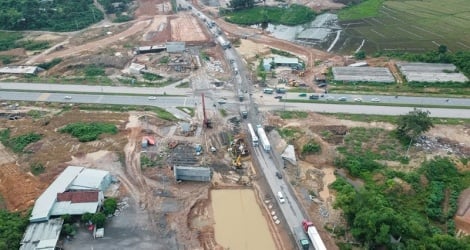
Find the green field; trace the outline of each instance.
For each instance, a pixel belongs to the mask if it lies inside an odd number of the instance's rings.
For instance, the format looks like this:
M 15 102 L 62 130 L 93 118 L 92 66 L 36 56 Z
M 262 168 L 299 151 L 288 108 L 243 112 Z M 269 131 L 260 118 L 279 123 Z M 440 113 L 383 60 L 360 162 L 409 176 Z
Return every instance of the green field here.
M 345 37 L 340 52 L 349 53 L 359 47 L 364 38 L 365 42 L 363 49 L 370 54 L 376 51 L 396 51 L 421 52 L 429 50 L 436 50 L 440 44 L 446 45 L 452 52 L 464 50 L 470 50 L 470 5 L 468 0 L 448 0 L 444 1 L 438 0 L 410 1 L 400 0 L 369 0 L 359 5 L 348 8 L 339 12 L 342 27 L 347 27 Z
M 304 6 L 298 5 L 293 4 L 287 8 L 275 7 L 256 7 L 244 10 L 232 12 L 226 15 L 225 19 L 230 22 L 243 25 L 248 25 L 259 24 L 265 22 L 273 24 L 282 24 L 291 26 L 306 23 L 313 20 L 315 17 L 315 13 L 309 8 Z

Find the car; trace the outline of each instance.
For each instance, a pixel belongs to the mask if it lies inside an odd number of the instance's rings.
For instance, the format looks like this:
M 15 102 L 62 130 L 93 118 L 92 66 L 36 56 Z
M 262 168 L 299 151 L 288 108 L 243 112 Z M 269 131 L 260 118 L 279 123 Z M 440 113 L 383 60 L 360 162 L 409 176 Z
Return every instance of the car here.
M 276 175 L 278 179 L 282 179 L 282 176 L 280 172 L 276 172 Z
M 225 104 L 226 103 L 226 99 L 220 98 L 222 99 L 218 99 L 217 102 L 219 104 Z
M 345 97 L 340 97 L 339 96 L 338 101 L 347 101 L 347 98 Z
M 330 101 L 336 99 L 332 96 L 326 96 L 326 98 L 324 98 L 328 101 Z
M 73 98 L 70 96 L 64 96 L 64 100 L 65 99 L 69 100 Z
M 354 98 L 354 101 L 357 102 L 362 102 L 363 101 L 362 98 Z
M 373 98 L 372 97 L 371 102 L 380 102 L 380 99 L 378 98 Z
M 322 83 L 317 86 L 320 88 L 322 88 L 327 86 L 327 84 L 326 83 Z
M 319 95 L 313 94 L 314 95 L 310 95 L 309 98 L 310 99 L 312 100 L 319 99 Z
M 154 96 L 150 96 L 149 95 L 148 100 L 155 100 L 158 99 Z
M 278 95 L 273 98 L 281 100 L 282 98 L 282 96 L 280 95 Z
M 305 97 L 308 95 L 305 93 L 301 93 L 300 92 L 299 97 Z

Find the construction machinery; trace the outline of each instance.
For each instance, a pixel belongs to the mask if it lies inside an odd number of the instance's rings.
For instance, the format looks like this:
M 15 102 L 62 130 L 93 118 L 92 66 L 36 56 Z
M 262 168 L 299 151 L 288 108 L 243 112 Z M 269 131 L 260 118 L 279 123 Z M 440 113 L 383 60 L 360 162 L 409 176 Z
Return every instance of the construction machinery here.
M 238 157 L 236 159 L 232 160 L 232 165 L 237 168 L 242 168 L 241 157 L 241 155 L 238 155 Z
M 202 102 L 203 116 L 203 123 L 206 128 L 212 128 L 212 124 L 211 119 L 210 121 L 207 117 L 205 105 L 205 98 L 204 93 L 201 94 L 202 98 Z

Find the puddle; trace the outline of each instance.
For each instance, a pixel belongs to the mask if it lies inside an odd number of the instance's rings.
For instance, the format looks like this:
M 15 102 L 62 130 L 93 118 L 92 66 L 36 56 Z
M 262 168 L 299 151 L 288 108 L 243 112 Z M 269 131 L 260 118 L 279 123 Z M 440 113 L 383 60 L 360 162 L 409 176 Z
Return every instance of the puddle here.
M 215 231 L 215 236 L 217 243 L 224 247 L 224 249 L 237 250 L 249 250 L 272 249 L 276 248 L 268 227 L 267 223 L 256 200 L 254 191 L 249 189 L 242 189 L 238 190 L 215 190 L 211 191 L 212 205 L 215 223 L 214 227 Z

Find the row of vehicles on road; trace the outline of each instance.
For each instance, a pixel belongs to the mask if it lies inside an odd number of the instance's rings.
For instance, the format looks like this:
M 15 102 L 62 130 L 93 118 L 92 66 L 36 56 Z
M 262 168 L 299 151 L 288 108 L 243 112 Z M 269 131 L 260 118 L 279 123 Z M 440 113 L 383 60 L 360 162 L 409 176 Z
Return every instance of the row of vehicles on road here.
M 308 96 L 308 98 L 311 100 L 319 100 L 319 99 L 324 97 L 326 101 L 335 101 L 333 100 L 342 101 L 347 101 L 348 99 L 348 98 L 344 96 L 336 98 L 332 96 L 323 94 L 312 94 Z M 353 99 L 354 102 L 363 102 L 363 99 L 358 97 Z M 370 101 L 373 102 L 379 102 L 382 101 L 378 98 L 371 98 Z M 300 92 L 299 97 L 307 97 L 307 95 L 307 93 L 301 93 Z

